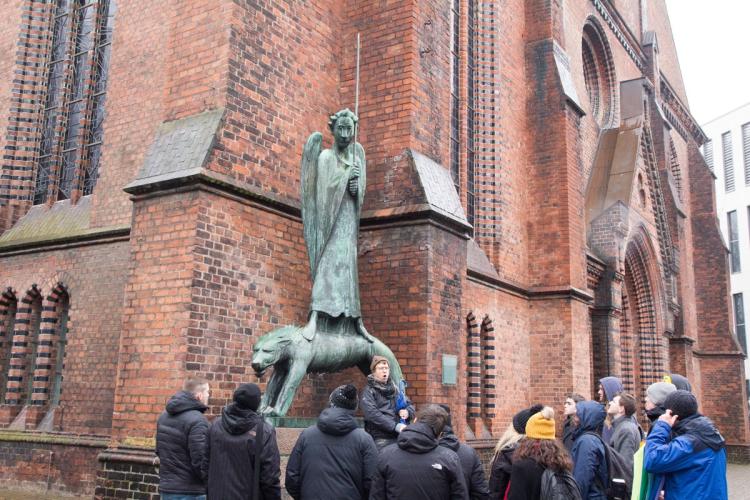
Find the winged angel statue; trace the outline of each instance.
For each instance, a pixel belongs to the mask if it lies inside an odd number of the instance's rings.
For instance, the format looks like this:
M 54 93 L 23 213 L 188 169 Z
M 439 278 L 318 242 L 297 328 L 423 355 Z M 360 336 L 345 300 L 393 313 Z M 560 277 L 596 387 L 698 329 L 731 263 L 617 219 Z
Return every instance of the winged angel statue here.
M 313 284 L 309 321 L 301 333 L 308 340 L 312 340 L 316 333 L 320 314 L 327 315 L 326 322 L 333 318 L 350 319 L 354 324 L 356 332 L 372 343 L 372 338 L 365 328 L 361 317 L 357 263 L 357 242 L 360 215 L 366 187 L 366 165 L 364 148 L 358 143 L 353 143 L 358 117 L 347 108 L 331 116 L 328 124 L 334 136 L 333 148 L 321 151 L 322 135 L 318 132 L 311 134 L 303 150 L 301 189 L 303 227 Z
M 303 150 L 301 192 L 304 239 L 307 247 L 313 285 L 309 317 L 304 328 L 292 325 L 278 328 L 261 337 L 253 347 L 252 367 L 260 377 L 269 366 L 274 369 L 263 396 L 260 411 L 267 415 L 284 416 L 291 405 L 296 391 L 306 373 L 333 373 L 355 365 L 367 376 L 373 355 L 385 356 L 389 362 L 392 380 L 398 385 L 402 379 L 402 372 L 394 354 L 383 342 L 370 335 L 365 328 L 361 317 L 357 262 L 357 240 L 360 216 L 366 185 L 366 165 L 364 148 L 354 140 L 358 117 L 347 108 L 330 116 L 329 127 L 334 136 L 333 148 L 321 150 L 322 136 L 318 131 L 310 135 Z

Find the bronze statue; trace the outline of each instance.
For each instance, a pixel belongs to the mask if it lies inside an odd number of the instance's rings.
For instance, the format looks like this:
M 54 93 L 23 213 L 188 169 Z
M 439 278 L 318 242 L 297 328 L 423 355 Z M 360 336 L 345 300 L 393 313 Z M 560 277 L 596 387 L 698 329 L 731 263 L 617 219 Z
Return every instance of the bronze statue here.
M 303 150 L 301 193 L 304 236 L 307 247 L 313 284 L 309 321 L 301 333 L 306 339 L 312 340 L 316 332 L 316 325 L 319 314 L 356 322 L 356 331 L 372 343 L 373 339 L 365 328 L 361 318 L 357 264 L 357 240 L 359 221 L 366 185 L 366 166 L 364 150 L 360 144 L 353 142 L 358 119 L 348 108 L 330 116 L 329 127 L 334 136 L 334 147 L 321 151 L 322 135 L 318 132 L 311 134 Z
M 398 384 L 402 379 L 401 369 L 391 350 L 383 343 L 369 334 L 365 328 L 361 316 L 357 264 L 357 240 L 359 221 L 366 185 L 366 165 L 364 148 L 355 140 L 358 117 L 347 108 L 330 116 L 329 127 L 334 136 L 334 147 L 321 151 L 322 135 L 317 132 L 310 135 L 304 147 L 301 165 L 302 174 L 301 191 L 303 232 L 308 254 L 313 285 L 308 323 L 303 327 L 287 326 L 276 329 L 261 337 L 253 347 L 252 367 L 259 376 L 271 365 L 275 368 L 262 399 L 260 411 L 265 414 L 284 416 L 291 405 L 295 392 L 306 373 L 330 373 L 356 366 L 367 376 L 373 354 L 388 358 L 394 383 Z

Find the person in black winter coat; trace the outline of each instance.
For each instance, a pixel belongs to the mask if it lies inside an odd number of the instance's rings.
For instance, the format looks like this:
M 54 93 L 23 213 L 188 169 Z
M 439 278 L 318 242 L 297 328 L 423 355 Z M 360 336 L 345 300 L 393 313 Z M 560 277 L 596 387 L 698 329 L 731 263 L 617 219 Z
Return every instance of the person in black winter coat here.
M 157 420 L 156 453 L 160 460 L 159 475 L 159 490 L 163 498 L 167 498 L 171 495 L 200 499 L 205 498 L 205 477 L 202 473 L 202 464 L 204 460 L 206 437 L 208 429 L 208 423 L 203 413 L 208 409 L 209 385 L 205 379 L 191 378 L 183 384 L 183 390 L 172 396 L 166 404 L 166 409 Z
M 466 444 L 460 442 L 452 430 L 450 408 L 446 405 L 440 405 L 448 414 L 448 421 L 439 440 L 439 445 L 452 450 L 457 453 L 462 469 L 469 494 L 470 500 L 487 500 L 489 497 L 489 491 L 483 468 L 478 453 L 473 448 Z
M 604 406 L 594 401 L 583 401 L 576 404 L 579 424 L 574 433 L 575 442 L 571 453 L 574 466 L 572 473 L 578 485 L 583 500 L 606 500 L 605 488 L 608 478 L 608 472 L 606 460 L 606 452 L 600 433 L 605 419 L 606 413 Z
M 368 499 L 371 481 L 377 463 L 378 451 L 371 436 L 358 427 L 354 415 L 357 405 L 357 390 L 352 384 L 335 388 L 329 399 L 331 406 L 321 412 L 317 425 L 305 429 L 298 439 L 291 453 L 286 471 L 285 486 L 290 495 L 297 500 Z
M 438 437 L 443 430 L 448 415 L 439 405 L 429 405 L 418 412 L 417 422 L 404 429 L 399 436 L 396 444 L 390 445 L 381 451 L 370 495 L 370 500 L 466 500 L 468 493 L 458 455 L 453 451 L 438 444 Z
M 371 364 L 371 373 L 367 379 L 367 386 L 362 390 L 361 405 L 365 421 L 365 429 L 373 438 L 379 450 L 390 444 L 395 443 L 398 435 L 414 417 L 414 409 L 410 402 L 405 409 L 397 410 L 396 405 L 398 394 L 398 389 L 390 378 L 390 368 L 385 357 L 374 355 Z
M 209 431 L 206 451 L 207 459 L 204 465 L 208 478 L 208 497 L 212 499 L 276 500 L 281 498 L 280 479 L 280 459 L 275 430 L 270 424 L 266 423 L 256 411 L 260 403 L 261 394 L 257 384 L 241 384 L 232 396 L 234 402 L 224 407 L 221 416 L 213 421 Z M 254 473 L 258 462 L 260 466 L 258 492 L 258 497 L 254 497 Z M 256 455 L 257 443 L 256 437 L 259 429 L 262 435 L 259 461 Z
M 536 404 L 528 408 L 520 411 L 513 416 L 512 423 L 500 439 L 495 449 L 495 453 L 490 468 L 489 492 L 491 500 L 502 500 L 504 497 L 509 485 L 513 462 L 513 455 L 520 442 L 525 436 L 525 427 L 530 417 L 543 409 L 543 405 Z
M 540 412 L 531 416 L 526 425 L 525 433 L 527 438 L 520 442 L 514 454 L 510 485 L 507 498 L 511 500 L 540 500 L 542 496 L 542 478 L 545 470 L 550 469 L 556 473 L 570 473 L 572 465 L 568 452 L 555 438 L 555 431 L 554 410 L 550 407 L 544 407 Z

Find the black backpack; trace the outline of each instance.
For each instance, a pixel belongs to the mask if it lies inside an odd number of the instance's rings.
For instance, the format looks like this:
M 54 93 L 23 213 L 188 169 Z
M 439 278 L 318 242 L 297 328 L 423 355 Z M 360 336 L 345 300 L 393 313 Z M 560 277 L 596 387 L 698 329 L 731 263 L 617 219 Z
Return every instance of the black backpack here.
M 544 470 L 541 481 L 541 485 L 540 500 L 582 500 L 578 486 L 575 480 L 571 474 L 567 472 L 556 472 L 548 468 Z
M 633 479 L 633 469 L 632 462 L 628 462 L 623 456 L 609 445 L 603 441 L 599 435 L 591 432 L 586 433 L 598 438 L 603 445 L 608 474 L 608 480 L 606 485 L 602 485 L 608 500 L 628 500 L 631 498 Z M 597 481 L 599 476 L 597 475 Z

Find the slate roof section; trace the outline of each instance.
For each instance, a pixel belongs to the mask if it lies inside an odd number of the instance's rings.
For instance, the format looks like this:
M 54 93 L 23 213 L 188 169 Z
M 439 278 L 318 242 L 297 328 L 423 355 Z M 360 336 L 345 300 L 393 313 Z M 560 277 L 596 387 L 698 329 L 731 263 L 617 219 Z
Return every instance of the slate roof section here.
M 468 222 L 449 172 L 442 166 L 423 154 L 410 150 L 413 160 L 425 197 L 426 203 L 435 211 L 449 218 L 468 226 Z
M 125 187 L 126 191 L 145 186 L 201 173 L 211 153 L 224 113 L 223 107 L 195 115 L 161 124 L 136 179 Z

